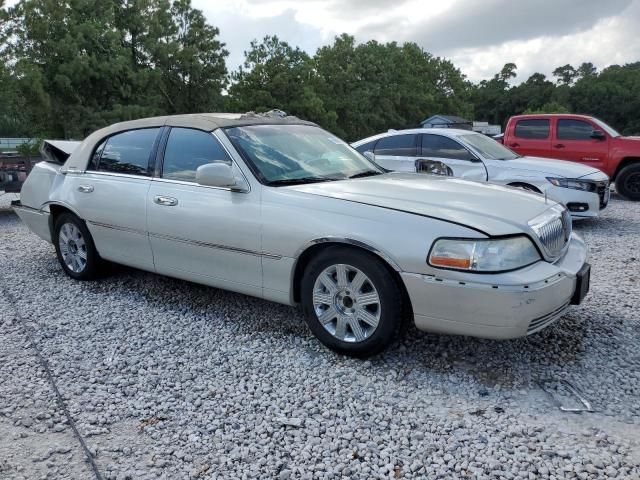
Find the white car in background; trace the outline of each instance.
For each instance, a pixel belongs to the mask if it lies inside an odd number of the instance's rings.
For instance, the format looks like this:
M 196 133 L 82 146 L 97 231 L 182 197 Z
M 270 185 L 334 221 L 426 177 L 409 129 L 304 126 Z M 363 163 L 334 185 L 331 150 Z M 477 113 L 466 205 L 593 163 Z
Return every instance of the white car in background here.
M 466 130 L 452 129 L 421 129 L 391 131 L 354 142 L 352 146 L 382 167 L 394 171 L 431 173 L 452 176 L 469 180 L 488 182 L 520 188 L 545 195 L 549 198 L 567 206 L 573 218 L 597 217 L 600 211 L 607 206 L 609 199 L 609 177 L 598 169 L 567 161 L 521 156 L 487 136 Z

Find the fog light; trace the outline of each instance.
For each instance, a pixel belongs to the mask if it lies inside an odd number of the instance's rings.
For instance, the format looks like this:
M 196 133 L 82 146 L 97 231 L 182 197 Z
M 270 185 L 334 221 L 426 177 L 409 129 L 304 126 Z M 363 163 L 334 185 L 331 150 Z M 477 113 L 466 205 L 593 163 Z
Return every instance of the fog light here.
M 567 204 L 567 208 L 572 212 L 584 212 L 588 210 L 589 208 L 588 204 L 584 203 L 577 203 L 573 202 Z

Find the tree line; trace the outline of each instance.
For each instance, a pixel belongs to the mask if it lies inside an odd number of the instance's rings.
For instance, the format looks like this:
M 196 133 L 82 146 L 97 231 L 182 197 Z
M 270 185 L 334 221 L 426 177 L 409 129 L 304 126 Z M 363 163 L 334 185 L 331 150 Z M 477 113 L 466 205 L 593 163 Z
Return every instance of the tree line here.
M 413 127 L 432 114 L 451 114 L 503 125 L 511 115 L 527 112 L 572 112 L 596 115 L 624 133 L 640 133 L 640 62 L 598 70 L 590 63 L 557 67 L 551 79 L 538 72 L 514 87 L 517 65 L 508 62 L 492 79 L 473 84 L 448 60 L 432 55 L 414 43 L 357 42 L 345 33 L 311 55 L 273 35 L 251 43 L 242 66 L 230 73 L 225 65 L 228 52 L 219 37 L 220 33 L 189 0 L 22 0 L 13 7 L 0 10 L 0 136 L 82 138 L 92 131 L 113 122 L 149 116 L 210 111 L 262 111 L 277 108 L 317 123 L 349 141 L 393 128 Z

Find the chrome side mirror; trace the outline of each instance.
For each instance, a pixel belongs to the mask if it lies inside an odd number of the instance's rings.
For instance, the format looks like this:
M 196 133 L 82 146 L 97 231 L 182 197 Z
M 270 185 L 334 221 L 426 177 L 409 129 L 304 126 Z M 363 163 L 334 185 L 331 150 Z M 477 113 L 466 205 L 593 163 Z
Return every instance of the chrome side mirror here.
M 196 182 L 201 185 L 213 187 L 228 188 L 234 191 L 247 191 L 248 187 L 243 179 L 236 176 L 231 165 L 225 162 L 221 161 L 219 162 L 207 163 L 197 168 L 196 173 Z

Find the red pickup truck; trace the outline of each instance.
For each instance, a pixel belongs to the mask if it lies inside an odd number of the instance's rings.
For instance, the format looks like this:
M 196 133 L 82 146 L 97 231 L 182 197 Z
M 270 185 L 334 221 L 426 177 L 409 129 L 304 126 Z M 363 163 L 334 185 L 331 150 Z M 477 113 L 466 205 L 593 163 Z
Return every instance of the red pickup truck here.
M 610 126 L 598 119 L 590 116 L 570 114 L 530 114 L 510 117 L 501 140 L 508 147 L 522 155 L 543 157 L 577 162 L 598 168 L 608 175 L 615 183 L 617 192 L 628 199 L 640 201 L 640 137 L 623 137 Z

